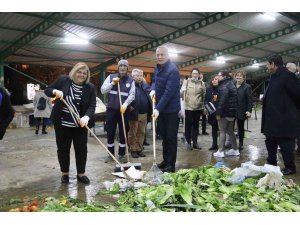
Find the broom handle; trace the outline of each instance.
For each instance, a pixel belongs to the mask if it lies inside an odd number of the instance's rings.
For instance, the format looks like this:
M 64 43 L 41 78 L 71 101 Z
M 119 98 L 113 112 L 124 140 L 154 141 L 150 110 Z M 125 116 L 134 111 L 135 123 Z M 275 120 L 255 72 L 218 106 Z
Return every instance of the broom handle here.
M 183 100 L 184 112 L 182 112 L 183 118 L 183 135 L 185 139 L 185 90 L 183 93 Z
M 152 115 L 152 120 L 153 126 L 152 124 L 153 136 L 153 156 L 154 162 L 152 163 L 156 164 L 156 135 L 155 128 L 156 130 L 155 123 L 155 119 Z M 154 113 L 155 106 L 155 102 L 156 100 L 154 95 L 152 98 L 152 112 Z
M 128 148 L 127 137 L 125 127 L 124 116 L 122 112 L 121 113 L 122 123 L 124 135 L 125 143 L 125 147 L 127 159 L 127 160 L 129 164 L 129 155 Z M 120 105 L 120 109 L 122 104 L 122 103 L 120 91 L 120 86 L 119 82 L 117 83 L 118 89 L 118 93 Z
M 98 142 L 107 152 L 120 167 L 123 168 L 121 164 L 115 157 L 107 148 L 95 134 L 86 124 L 85 127 L 94 137 Z M 78 121 L 80 121 L 80 117 L 67 102 L 63 99 L 60 100 L 66 105 L 70 112 L 71 113 L 75 116 Z

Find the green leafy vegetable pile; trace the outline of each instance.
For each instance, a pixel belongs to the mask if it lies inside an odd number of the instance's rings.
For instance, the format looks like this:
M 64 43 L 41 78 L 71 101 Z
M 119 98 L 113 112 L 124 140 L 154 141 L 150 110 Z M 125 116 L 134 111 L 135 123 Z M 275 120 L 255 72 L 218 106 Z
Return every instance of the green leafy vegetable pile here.
M 287 212 L 300 211 L 300 189 L 299 185 L 293 185 L 288 181 L 284 180 L 281 189 L 277 190 L 268 188 L 256 188 L 257 181 L 262 177 L 247 178 L 241 184 L 230 184 L 227 179 L 231 176 L 230 171 L 225 168 L 217 168 L 210 166 L 205 166 L 197 169 L 183 169 L 175 173 L 165 174 L 163 179 L 164 184 L 156 186 L 148 186 L 143 188 L 137 189 L 132 188 L 123 193 L 120 193 L 120 197 L 114 206 L 106 206 L 99 204 L 90 205 L 82 202 L 78 203 L 74 200 L 66 199 L 67 204 L 61 204 L 61 201 L 47 201 L 41 211 L 116 211 L 121 212 L 125 211 L 130 212 L 171 211 L 202 212 L 228 212 L 251 211 L 258 211 L 262 212 L 273 211 Z M 113 194 L 118 188 L 114 187 Z

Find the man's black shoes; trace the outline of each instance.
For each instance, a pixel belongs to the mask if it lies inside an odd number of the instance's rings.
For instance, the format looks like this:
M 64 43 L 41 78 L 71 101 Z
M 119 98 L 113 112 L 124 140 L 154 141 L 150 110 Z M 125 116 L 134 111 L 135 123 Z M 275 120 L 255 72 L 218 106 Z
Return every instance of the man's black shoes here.
M 296 170 L 292 170 L 288 168 L 283 168 L 281 171 L 283 175 L 289 175 L 296 174 Z
M 84 175 L 82 176 L 77 175 L 77 180 L 82 183 L 85 184 L 90 184 L 90 181 L 88 177 Z
M 61 183 L 66 184 L 70 183 L 69 182 L 69 175 L 62 175 L 61 179 Z

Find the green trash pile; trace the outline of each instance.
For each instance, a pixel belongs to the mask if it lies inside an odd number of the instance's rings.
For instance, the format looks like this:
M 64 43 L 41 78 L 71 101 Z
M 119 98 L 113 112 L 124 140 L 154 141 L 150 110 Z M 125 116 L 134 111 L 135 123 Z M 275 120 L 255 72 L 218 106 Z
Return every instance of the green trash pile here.
M 104 205 L 100 203 L 93 204 L 89 204 L 76 200 L 68 198 L 58 199 L 51 198 L 46 201 L 40 211 L 97 211 L 106 212 L 110 211 L 123 212 L 142 212 L 165 211 L 204 212 L 238 212 L 243 211 L 247 212 L 251 211 L 266 212 L 289 212 L 300 211 L 300 187 L 291 180 L 283 180 L 280 190 L 277 190 L 266 187 L 256 187 L 258 181 L 262 176 L 247 178 L 242 183 L 236 184 L 231 184 L 228 180 L 232 175 L 229 169 L 224 167 L 218 168 L 210 166 L 204 166 L 197 169 L 182 169 L 177 172 L 163 175 L 163 184 L 156 186 L 149 186 L 137 189 L 131 188 L 120 194 L 117 202 L 113 205 Z M 115 184 L 108 194 L 116 194 L 119 189 Z

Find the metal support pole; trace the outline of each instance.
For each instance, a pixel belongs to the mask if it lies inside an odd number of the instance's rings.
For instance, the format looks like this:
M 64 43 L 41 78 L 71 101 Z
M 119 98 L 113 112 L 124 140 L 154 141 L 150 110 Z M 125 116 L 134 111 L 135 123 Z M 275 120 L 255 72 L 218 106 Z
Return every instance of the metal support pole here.
M 102 68 L 99 73 L 100 89 L 101 87 L 104 82 L 106 78 L 105 68 Z M 107 101 L 107 96 L 106 94 L 104 95 L 100 93 L 100 97 L 103 103 L 105 104 Z

